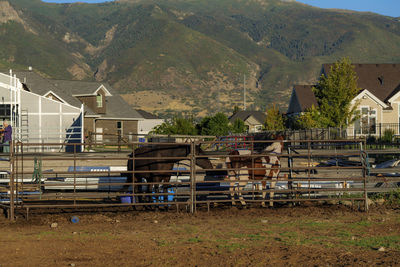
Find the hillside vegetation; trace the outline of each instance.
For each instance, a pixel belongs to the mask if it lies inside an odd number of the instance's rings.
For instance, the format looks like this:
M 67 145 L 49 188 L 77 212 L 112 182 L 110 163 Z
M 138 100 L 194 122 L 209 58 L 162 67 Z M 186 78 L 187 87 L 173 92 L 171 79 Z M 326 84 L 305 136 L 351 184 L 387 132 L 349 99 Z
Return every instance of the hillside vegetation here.
M 123 95 L 133 106 L 161 114 L 183 111 L 202 116 L 220 111 L 231 111 L 234 105 L 241 105 L 243 98 L 243 84 L 247 89 L 247 104 L 253 108 L 265 109 L 272 101 L 284 108 L 288 103 L 291 86 L 296 83 L 307 83 L 315 81 L 319 74 L 322 63 L 332 62 L 344 56 L 349 56 L 353 63 L 400 63 L 400 19 L 373 14 L 318 9 L 295 2 L 271 0 L 127 0 L 98 4 L 51 4 L 35 0 L 0 0 L 0 69 L 25 69 L 29 66 L 46 76 L 59 79 L 95 80 L 108 82 Z

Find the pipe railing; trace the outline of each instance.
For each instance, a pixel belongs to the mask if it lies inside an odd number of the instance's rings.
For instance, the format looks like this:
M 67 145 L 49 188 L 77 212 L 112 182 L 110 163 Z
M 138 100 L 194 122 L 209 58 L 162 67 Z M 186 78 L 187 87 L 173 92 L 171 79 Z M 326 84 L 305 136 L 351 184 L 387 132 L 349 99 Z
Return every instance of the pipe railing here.
M 47 207 L 58 208 L 67 208 L 122 206 L 141 206 L 174 207 L 187 206 L 191 212 L 195 212 L 198 206 L 206 205 L 208 210 L 213 203 L 227 203 L 238 200 L 231 197 L 232 189 L 241 180 L 229 178 L 228 174 L 235 169 L 224 166 L 228 155 L 209 150 L 200 155 L 193 152 L 197 146 L 210 148 L 211 141 L 195 141 L 190 143 L 190 154 L 180 157 L 142 157 L 134 155 L 130 159 L 128 154 L 116 151 L 112 153 L 96 152 L 79 152 L 78 146 L 91 145 L 86 143 L 64 144 L 74 146 L 73 153 L 32 153 L 25 147 L 42 145 L 47 147 L 53 143 L 17 143 L 12 145 L 10 156 L 10 178 L 8 183 L 0 184 L 0 191 L 5 191 L 0 196 L 0 205 L 8 210 L 9 218 L 14 218 L 16 210 Z M 242 193 L 246 203 L 255 205 L 265 201 L 274 203 L 311 201 L 338 200 L 364 201 L 364 209 L 367 210 L 368 178 L 363 150 L 365 139 L 357 140 L 338 140 L 316 141 L 337 144 L 341 142 L 351 142 L 352 148 L 338 154 L 336 150 L 329 151 L 313 148 L 313 140 L 295 140 L 309 143 L 308 149 L 299 151 L 294 155 L 290 149 L 291 140 L 282 141 L 286 148 L 280 155 L 280 177 L 276 180 L 277 184 L 274 189 L 267 178 L 266 183 L 269 187 L 258 189 L 258 185 L 263 180 L 257 180 L 254 175 L 247 177 L 245 187 L 237 189 Z M 127 166 L 128 160 L 138 161 L 144 159 L 171 161 L 185 160 L 189 163 L 186 170 L 112 170 L 109 168 Z M 316 166 L 315 163 L 325 159 L 345 156 L 357 158 L 360 166 Z M 151 182 L 133 179 L 130 183 L 126 178 L 128 174 L 139 176 L 151 172 L 161 173 L 173 176 L 169 181 L 159 182 Z M 251 167 L 241 168 L 241 172 L 255 172 L 265 169 L 254 165 L 254 158 L 271 156 L 271 153 L 258 152 L 251 150 L 251 154 L 230 157 L 249 157 L 252 163 Z M 208 158 L 214 165 L 214 169 L 201 169 L 195 165 L 200 158 Z M 99 167 L 110 167 L 99 171 L 79 170 L 81 166 L 92 167 L 95 163 Z M 274 141 L 254 141 L 250 140 L 247 147 L 253 148 L 255 143 L 267 145 Z M 131 151 L 145 144 L 138 142 L 132 142 L 127 144 Z M 261 193 L 275 193 L 275 199 L 260 199 Z M 180 143 L 152 143 L 151 146 L 178 145 Z M 41 163 L 34 165 L 35 158 Z M 33 177 L 38 178 L 34 184 Z M 228 141 L 213 141 L 219 143 Z M 72 169 L 66 171 L 67 166 Z

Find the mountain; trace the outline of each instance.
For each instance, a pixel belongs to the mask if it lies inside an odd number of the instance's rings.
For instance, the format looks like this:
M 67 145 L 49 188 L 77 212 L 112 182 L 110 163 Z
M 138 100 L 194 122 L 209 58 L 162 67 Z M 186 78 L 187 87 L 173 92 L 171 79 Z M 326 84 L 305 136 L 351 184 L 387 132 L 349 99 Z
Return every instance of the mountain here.
M 321 64 L 332 62 L 347 55 L 354 63 L 400 63 L 400 19 L 369 13 L 319 9 L 292 1 L 268 0 L 124 0 L 99 4 L 52 4 L 34 0 L 0 0 L 0 69 L 25 69 L 29 66 L 45 76 L 58 79 L 94 80 L 109 82 L 132 106 L 163 115 L 179 112 L 187 112 L 199 117 L 221 111 L 230 112 L 235 105 L 242 106 L 244 86 L 246 87 L 247 107 L 263 109 L 272 102 L 279 104 L 283 109 L 288 105 L 292 84 L 314 82 L 319 75 Z

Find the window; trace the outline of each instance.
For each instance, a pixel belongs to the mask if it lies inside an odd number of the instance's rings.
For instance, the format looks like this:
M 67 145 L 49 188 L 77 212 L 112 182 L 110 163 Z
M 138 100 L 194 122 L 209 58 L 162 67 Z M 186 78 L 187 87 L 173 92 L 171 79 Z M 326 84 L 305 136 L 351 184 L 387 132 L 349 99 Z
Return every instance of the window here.
M 103 104 L 102 106 L 103 102 L 102 96 L 101 94 L 97 94 L 96 99 L 98 109 L 99 108 L 103 107 Z
M 369 133 L 372 134 L 376 134 L 376 110 L 374 109 L 375 110 L 370 110 L 369 119 Z
M 0 117 L 5 118 L 10 118 L 11 112 L 11 105 L 9 104 L 0 104 Z
M 363 106 L 365 107 L 361 107 L 361 117 L 355 123 L 355 134 L 376 134 L 376 109 L 372 109 L 369 107 Z
M 120 136 L 122 133 L 122 129 L 123 131 L 122 126 L 122 122 L 121 121 L 117 121 L 117 132 Z
M 10 121 L 11 121 L 11 118 L 13 118 L 13 123 L 15 123 L 19 120 L 18 105 L 2 104 L 0 104 L 0 125 L 2 122 L 2 120 L 6 119 Z

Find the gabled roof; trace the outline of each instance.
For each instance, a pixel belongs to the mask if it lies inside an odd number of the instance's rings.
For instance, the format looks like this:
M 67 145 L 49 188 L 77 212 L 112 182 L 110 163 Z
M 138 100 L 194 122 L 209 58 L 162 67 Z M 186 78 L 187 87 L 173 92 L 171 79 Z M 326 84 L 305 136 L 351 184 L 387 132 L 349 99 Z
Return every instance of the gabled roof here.
M 295 97 L 296 97 L 299 104 L 302 112 L 303 112 L 312 107 L 313 106 L 317 107 L 318 103 L 313 91 L 312 92 L 313 85 L 295 85 L 293 91 L 294 89 Z
M 106 114 L 101 114 L 102 118 L 140 119 L 144 118 L 126 102 L 122 98 L 111 86 L 106 83 L 95 82 L 77 81 L 56 80 L 52 80 L 41 77 L 40 75 L 34 72 L 15 72 L 20 81 L 28 87 L 31 92 L 41 95 L 45 95 L 50 91 L 69 104 L 76 107 L 81 107 L 82 103 L 78 98 L 74 97 L 74 95 L 96 95 L 97 91 L 101 88 L 105 89 L 107 105 Z M 96 115 L 96 112 L 93 111 L 85 105 L 86 114 L 91 115 Z
M 97 95 L 97 92 L 101 89 L 105 90 L 105 95 L 110 96 L 114 95 L 109 91 L 113 91 L 113 90 L 110 85 L 106 83 L 94 82 L 81 81 L 59 80 L 51 80 L 49 81 L 59 88 L 63 88 L 64 91 L 72 96 L 92 96 Z
M 382 101 L 387 103 L 391 97 L 400 91 L 400 64 L 352 64 L 356 73 L 358 77 L 358 86 L 362 89 L 366 89 Z M 329 75 L 332 64 L 323 64 L 323 68 L 322 72 Z
M 241 120 L 245 121 L 251 116 L 255 118 L 260 124 L 264 124 L 266 118 L 266 114 L 264 112 L 258 111 L 238 111 L 238 112 L 234 114 L 230 117 L 229 118 L 230 121 L 233 122 L 237 119 L 241 119 Z
M 76 107 L 80 107 L 82 103 L 76 98 L 71 95 L 67 92 L 56 87 L 50 80 L 43 77 L 34 72 L 14 72 L 21 82 L 33 93 L 44 96 L 50 91 L 56 94 L 67 103 L 71 105 Z
M 57 99 L 59 101 L 63 103 L 66 103 L 66 101 L 62 99 L 62 98 L 52 91 L 49 91 L 42 96 L 47 97 L 49 97 L 51 95 Z
M 366 89 L 364 89 L 351 101 L 353 105 L 357 100 L 363 99 L 361 98 L 367 97 L 372 100 L 376 102 L 377 104 L 382 106 L 385 110 L 386 109 L 390 108 L 390 106 L 383 102 L 381 100 L 371 93 Z

